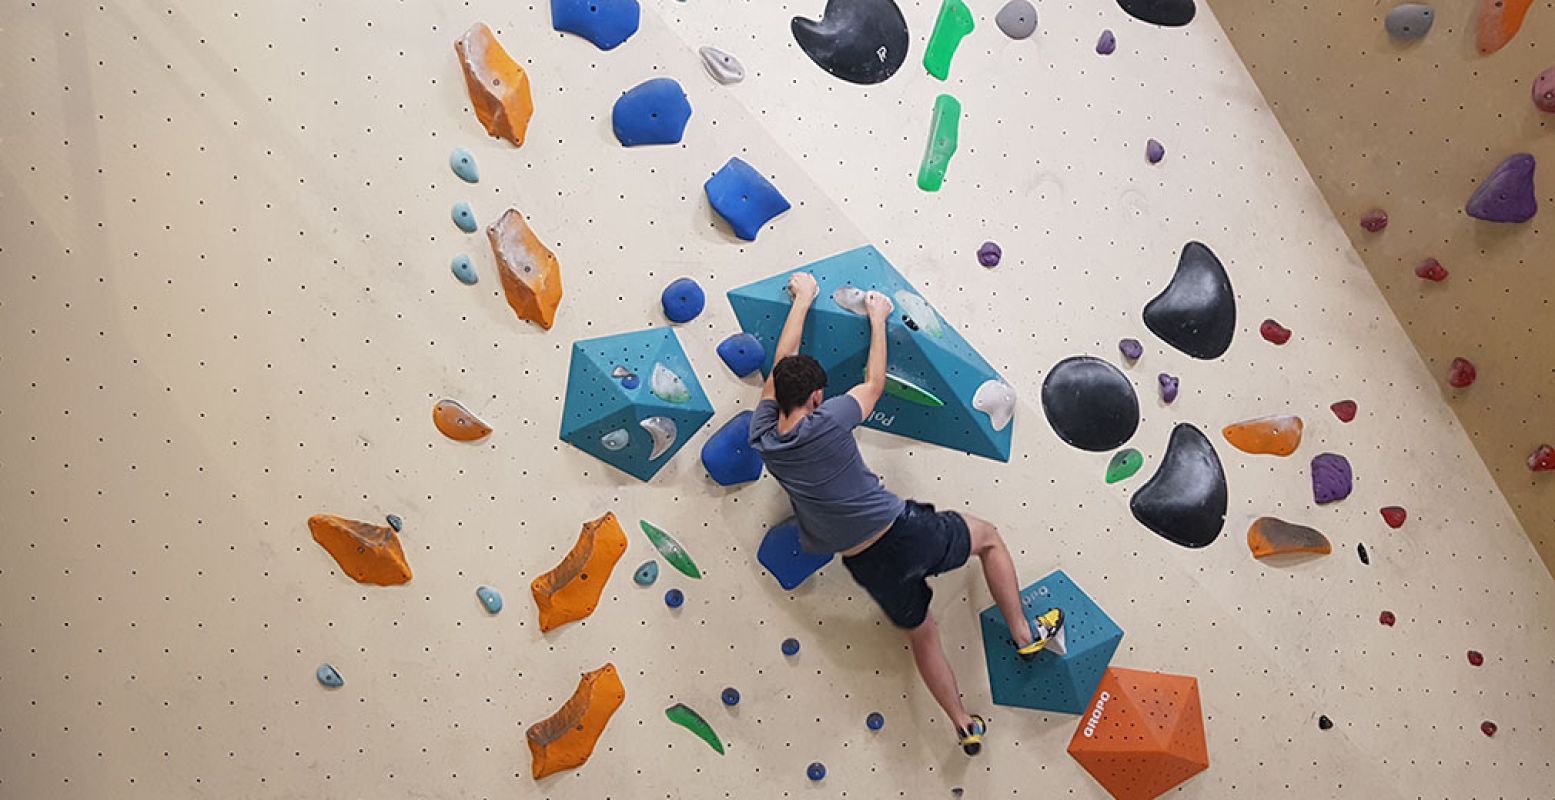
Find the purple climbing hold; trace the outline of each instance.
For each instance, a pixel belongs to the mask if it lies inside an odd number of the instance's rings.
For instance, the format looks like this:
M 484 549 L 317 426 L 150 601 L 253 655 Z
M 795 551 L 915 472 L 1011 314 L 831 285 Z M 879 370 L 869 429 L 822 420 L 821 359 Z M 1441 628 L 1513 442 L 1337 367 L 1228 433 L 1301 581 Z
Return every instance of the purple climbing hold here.
M 1555 65 L 1538 75 L 1533 83 L 1532 94 L 1533 101 L 1537 108 L 1546 113 L 1555 113 Z
M 982 266 L 990 268 L 998 266 L 1002 258 L 1002 250 L 997 243 L 991 241 L 987 241 L 982 244 L 977 252 L 979 262 Z
M 1164 146 L 1157 140 L 1152 138 L 1147 141 L 1146 151 L 1147 161 L 1152 164 L 1158 163 L 1164 158 L 1165 152 Z
M 1162 372 L 1158 377 L 1161 398 L 1164 403 L 1171 404 L 1177 398 L 1179 391 L 1179 378 Z
M 1142 345 L 1138 340 L 1131 338 L 1126 338 L 1119 341 L 1119 349 L 1124 358 L 1130 361 L 1136 360 L 1142 357 L 1143 353 Z
M 1477 188 L 1466 205 L 1466 211 L 1470 216 L 1486 221 L 1504 223 L 1519 223 L 1529 221 L 1537 212 L 1537 203 L 1534 191 L 1535 158 L 1530 154 L 1520 152 L 1505 159 Z
M 1104 29 L 1099 38 L 1096 47 L 1096 52 L 1101 55 L 1111 55 L 1116 50 L 1116 38 L 1113 32 L 1109 29 Z
M 1313 457 L 1311 464 L 1311 477 L 1315 503 L 1320 505 L 1340 501 L 1349 496 L 1353 487 L 1353 475 L 1351 465 L 1344 456 L 1333 453 L 1323 453 Z

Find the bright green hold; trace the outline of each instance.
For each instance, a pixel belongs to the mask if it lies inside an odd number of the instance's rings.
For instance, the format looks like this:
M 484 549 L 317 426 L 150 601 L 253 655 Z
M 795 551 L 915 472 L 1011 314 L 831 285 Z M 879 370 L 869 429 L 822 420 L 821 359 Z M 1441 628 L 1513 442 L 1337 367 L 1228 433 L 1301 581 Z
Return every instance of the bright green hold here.
M 939 398 L 927 390 L 906 379 L 887 373 L 884 391 L 888 395 L 915 404 L 933 408 L 938 408 L 946 405 Z
M 1139 450 L 1128 448 L 1115 454 L 1109 462 L 1106 473 L 1106 484 L 1113 484 L 1131 477 L 1139 471 L 1143 465 L 1143 458 Z
M 923 63 L 929 74 L 942 81 L 947 79 L 951 62 L 962 39 L 974 29 L 974 20 L 970 10 L 963 0 L 944 0 L 942 4 L 925 52 Z
M 928 144 L 920 168 L 917 180 L 918 187 L 924 191 L 935 192 L 941 188 L 948 165 L 957 148 L 961 105 L 957 99 L 949 95 L 941 94 L 936 99 Z
M 652 543 L 669 564 L 688 577 L 699 580 L 701 574 L 694 562 L 681 545 L 669 534 L 653 525 L 645 520 L 640 520 L 640 526 Z
M 676 724 L 686 728 L 705 742 L 720 755 L 724 755 L 724 748 L 720 738 L 708 723 L 695 711 L 683 704 L 678 703 L 665 710 L 667 718 Z

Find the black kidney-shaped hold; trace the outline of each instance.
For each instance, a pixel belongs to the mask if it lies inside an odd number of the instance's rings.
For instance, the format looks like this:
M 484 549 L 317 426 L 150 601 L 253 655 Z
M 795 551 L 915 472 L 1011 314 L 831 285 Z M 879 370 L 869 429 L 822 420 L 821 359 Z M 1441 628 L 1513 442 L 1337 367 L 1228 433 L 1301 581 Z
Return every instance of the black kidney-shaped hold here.
M 1200 548 L 1214 542 L 1223 528 L 1228 502 L 1227 486 L 1221 463 L 1215 450 L 1204 434 L 1191 424 L 1181 423 L 1173 429 L 1161 467 L 1132 497 L 1130 505 L 1136 520 L 1169 541 L 1188 548 Z
M 1091 356 L 1072 356 L 1059 362 L 1051 369 L 1042 386 L 1041 399 L 1048 422 L 1062 440 L 1079 449 L 1096 452 L 1110 451 L 1127 442 L 1137 429 L 1139 422 L 1139 406 L 1134 387 L 1125 375 L 1110 363 Z
M 877 84 L 891 77 L 905 61 L 909 40 L 906 21 L 894 0 L 829 0 L 820 21 L 795 16 L 791 22 L 791 31 L 800 48 L 820 67 L 837 78 L 856 84 Z
M 1154 24 L 1172 27 L 1187 25 L 1195 16 L 1196 8 L 1194 0 L 1118 0 L 1119 5 L 1125 12 L 1138 19 Z
M 1204 244 L 1192 240 L 1184 246 L 1174 276 L 1166 288 L 1144 307 L 1143 318 L 1146 326 L 1168 344 L 1192 357 L 1205 360 L 1217 358 L 1227 350 L 1235 333 L 1236 321 L 1235 297 L 1226 271 L 1214 253 Z

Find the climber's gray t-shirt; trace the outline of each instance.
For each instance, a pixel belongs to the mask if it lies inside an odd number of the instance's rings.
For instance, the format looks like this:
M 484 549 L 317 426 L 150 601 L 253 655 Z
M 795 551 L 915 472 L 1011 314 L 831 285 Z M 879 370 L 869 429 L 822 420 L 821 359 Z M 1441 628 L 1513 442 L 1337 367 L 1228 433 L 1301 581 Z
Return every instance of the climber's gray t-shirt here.
M 866 467 L 851 430 L 862 421 L 862 410 L 857 401 L 846 393 L 827 400 L 784 435 L 778 432 L 779 407 L 773 399 L 762 400 L 751 417 L 749 442 L 762 457 L 767 469 L 788 493 L 800 527 L 802 547 L 812 552 L 831 553 L 846 551 L 892 525 L 904 508 L 904 501 L 883 487 L 880 478 Z

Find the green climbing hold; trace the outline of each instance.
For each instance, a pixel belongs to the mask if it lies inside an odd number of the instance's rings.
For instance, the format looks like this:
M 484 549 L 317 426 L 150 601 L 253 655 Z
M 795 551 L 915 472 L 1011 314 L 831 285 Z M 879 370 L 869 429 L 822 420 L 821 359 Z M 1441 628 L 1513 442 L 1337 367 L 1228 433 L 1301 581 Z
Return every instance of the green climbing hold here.
M 934 408 L 944 407 L 945 403 L 932 393 L 909 380 L 887 373 L 884 391 L 888 395 L 918 405 Z
M 645 520 L 640 520 L 640 526 L 651 542 L 669 564 L 688 577 L 699 580 L 701 574 L 693 560 L 681 545 L 669 534 Z
M 695 711 L 683 704 L 678 703 L 666 709 L 665 714 L 670 721 L 687 729 L 700 738 L 719 754 L 724 755 L 723 743 L 716 733 L 705 719 Z
M 961 0 L 943 0 L 924 55 L 923 64 L 928 73 L 942 81 L 947 79 L 952 59 L 963 38 L 974 29 L 974 21 L 970 8 Z
M 1106 473 L 1106 484 L 1113 484 L 1131 477 L 1139 471 L 1144 463 L 1140 451 L 1132 448 L 1127 448 L 1116 453 L 1109 462 Z
M 957 99 L 949 95 L 940 94 L 935 103 L 929 139 L 917 179 L 917 186 L 924 191 L 935 192 L 941 188 L 949 162 L 957 148 L 961 105 Z

